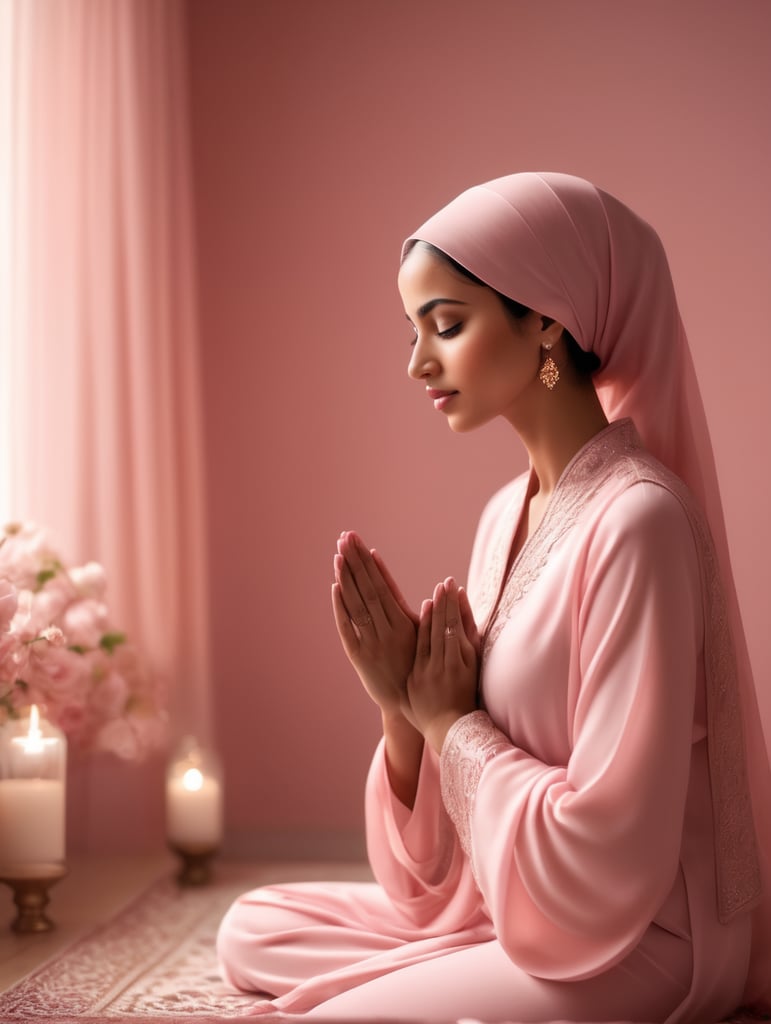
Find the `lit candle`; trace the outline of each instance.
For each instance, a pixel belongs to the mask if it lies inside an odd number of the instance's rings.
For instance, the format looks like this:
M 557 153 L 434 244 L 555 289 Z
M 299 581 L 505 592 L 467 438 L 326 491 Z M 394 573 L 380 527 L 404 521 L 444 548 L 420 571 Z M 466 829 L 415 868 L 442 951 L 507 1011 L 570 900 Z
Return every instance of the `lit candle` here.
M 7 877 L 42 877 L 50 874 L 52 866 L 60 864 L 65 860 L 65 794 L 64 771 L 66 748 L 65 739 L 40 717 L 37 706 L 32 705 L 27 734 L 9 736 L 9 742 L 4 746 L 0 784 L 0 872 Z M 19 723 L 7 723 L 6 730 L 17 727 Z
M 166 798 L 168 839 L 174 845 L 187 850 L 200 849 L 212 849 L 219 846 L 222 836 L 222 792 L 219 780 L 208 774 L 193 764 L 185 768 L 184 763 L 177 766 L 167 779 Z

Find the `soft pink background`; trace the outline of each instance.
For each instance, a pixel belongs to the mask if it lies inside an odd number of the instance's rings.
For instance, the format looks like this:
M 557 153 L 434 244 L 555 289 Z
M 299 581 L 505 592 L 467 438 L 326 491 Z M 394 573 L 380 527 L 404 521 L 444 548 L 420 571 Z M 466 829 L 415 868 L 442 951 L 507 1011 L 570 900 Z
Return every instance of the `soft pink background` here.
M 174 741 L 193 727 L 202 734 L 209 722 L 209 633 L 203 431 L 192 196 L 186 14 L 183 0 L 4 0 L 0 5 L 0 262 L 0 512 L 3 521 L 32 520 L 49 528 L 57 552 L 72 566 L 95 558 L 106 567 L 111 626 L 126 631 L 146 662 L 168 685 Z M 71 744 L 68 796 L 70 849 L 128 848 L 163 841 L 163 763 L 159 757 L 141 767 L 106 756 L 79 756 Z
M 619 3 L 615 0 L 388 0 L 188 0 L 194 180 L 212 575 L 214 694 L 228 783 L 227 818 L 231 850 L 269 855 L 342 855 L 361 851 L 362 783 L 380 722 L 339 649 L 328 603 L 335 538 L 343 528 L 356 528 L 383 553 L 414 605 L 447 573 L 463 579 L 476 519 L 488 494 L 525 465 L 515 437 L 496 424 L 472 436 L 454 436 L 405 372 L 408 335 L 394 281 L 401 239 L 440 205 L 470 184 L 520 169 L 562 170 L 586 176 L 622 198 L 656 225 L 667 247 L 711 423 L 738 585 L 753 659 L 769 719 L 769 456 L 771 202 L 770 191 L 771 6 L 764 0 L 651 0 Z

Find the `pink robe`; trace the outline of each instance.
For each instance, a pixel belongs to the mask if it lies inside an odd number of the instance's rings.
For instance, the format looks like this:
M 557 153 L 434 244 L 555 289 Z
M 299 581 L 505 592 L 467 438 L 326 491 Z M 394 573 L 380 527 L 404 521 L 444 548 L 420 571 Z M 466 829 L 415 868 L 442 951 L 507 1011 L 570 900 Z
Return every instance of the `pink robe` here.
M 449 734 L 440 758 L 425 749 L 415 807 L 410 813 L 389 789 L 382 742 L 375 755 L 366 787 L 368 851 L 377 883 L 278 885 L 245 894 L 229 911 L 220 929 L 219 950 L 224 976 L 238 988 L 271 993 L 264 1011 L 305 1012 L 334 1020 L 379 1018 L 444 1022 L 464 1017 L 488 1021 L 717 1021 L 739 1005 L 747 972 L 750 943 L 750 914 L 741 911 L 722 924 L 718 913 L 711 789 L 706 736 L 704 582 L 715 569 L 703 566 L 683 485 L 643 451 L 630 421 L 620 421 L 593 439 L 565 469 L 540 525 L 503 578 L 527 492 L 527 475 L 495 495 L 483 515 L 475 543 L 468 588 L 478 622 L 485 628 L 480 710 L 460 720 Z

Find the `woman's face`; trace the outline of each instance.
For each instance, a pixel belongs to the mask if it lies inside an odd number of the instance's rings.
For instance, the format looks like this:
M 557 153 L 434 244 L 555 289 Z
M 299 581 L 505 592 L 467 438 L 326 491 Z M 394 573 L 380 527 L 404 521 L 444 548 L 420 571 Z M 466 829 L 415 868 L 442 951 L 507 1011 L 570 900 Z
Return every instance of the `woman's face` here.
M 539 389 L 538 373 L 541 361 L 542 317 L 533 311 L 521 319 L 514 318 L 504 307 L 495 292 L 463 277 L 451 266 L 418 243 L 411 251 L 400 269 L 398 283 L 407 316 L 415 332 L 408 372 L 412 378 L 423 383 L 436 409 L 446 415 L 452 429 L 458 432 L 469 431 L 502 415 L 515 425 L 520 422 L 529 402 L 535 399 Z

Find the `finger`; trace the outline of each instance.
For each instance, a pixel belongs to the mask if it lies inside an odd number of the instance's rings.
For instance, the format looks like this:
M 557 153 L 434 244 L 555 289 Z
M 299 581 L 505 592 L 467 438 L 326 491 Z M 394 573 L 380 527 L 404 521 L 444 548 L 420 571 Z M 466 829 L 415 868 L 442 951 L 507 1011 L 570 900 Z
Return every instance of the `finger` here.
M 342 555 L 338 553 L 335 557 L 334 563 L 336 580 L 340 587 L 341 598 L 350 617 L 363 609 L 363 603 L 349 566 Z
M 365 587 L 372 586 L 386 622 L 395 627 L 405 615 L 416 626 L 418 621 L 418 615 L 410 608 L 382 558 L 374 549 L 368 549 L 358 534 L 350 533 L 350 542 L 353 546 L 354 555 L 366 576 Z
M 419 617 L 416 641 L 416 662 L 426 662 L 430 659 L 431 651 L 431 628 L 433 613 L 432 601 L 427 599 L 422 602 Z
M 456 581 L 451 577 L 445 581 L 445 617 L 444 642 L 445 660 L 460 657 L 463 661 L 463 645 L 467 642 L 461 616 L 458 599 L 458 590 Z
M 444 584 L 439 582 L 434 589 L 433 602 L 434 609 L 432 617 L 430 642 L 432 655 L 444 660 L 446 617 L 446 594 Z
M 374 620 L 378 632 L 382 635 L 389 622 L 383 604 L 387 589 L 374 564 L 368 550 L 355 533 L 346 533 L 338 542 L 338 551 L 343 557 L 362 604 L 366 609 L 367 614 Z M 378 579 L 381 585 L 378 589 Z
M 411 609 L 379 553 L 374 548 L 370 550 L 371 556 L 392 596 L 394 600 L 403 613 L 415 624 L 417 625 L 420 616 Z
M 331 592 L 333 611 L 336 625 L 344 650 L 348 657 L 352 659 L 359 653 L 359 638 L 351 622 L 346 608 L 343 602 L 341 588 L 338 583 L 333 583 Z
M 364 602 L 351 572 L 348 563 L 339 555 L 340 560 L 338 564 L 339 578 L 337 582 L 340 588 L 340 595 L 343 607 L 350 621 L 361 634 L 362 629 L 371 628 L 376 632 L 377 628 L 369 608 Z
M 461 620 L 464 631 L 476 653 L 478 654 L 481 646 L 480 636 L 466 590 L 462 587 L 458 587 L 458 601 Z
M 478 636 L 478 630 L 472 609 L 468 597 L 467 591 L 462 586 L 457 588 L 458 605 L 462 623 L 466 634 L 472 641 Z

